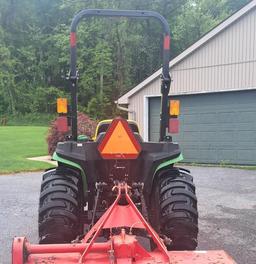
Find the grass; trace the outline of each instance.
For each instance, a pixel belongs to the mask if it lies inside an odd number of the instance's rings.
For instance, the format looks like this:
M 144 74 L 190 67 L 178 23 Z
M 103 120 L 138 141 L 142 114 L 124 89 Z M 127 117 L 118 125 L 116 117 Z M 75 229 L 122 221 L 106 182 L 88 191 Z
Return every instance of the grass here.
M 5 118 L 7 123 L 6 125 L 9 126 L 49 126 L 50 122 L 56 118 L 56 114 L 28 113 L 26 114 L 18 114 L 6 116 L 0 116 L 0 120 L 1 119 Z
M 182 165 L 202 167 L 211 167 L 228 168 L 238 169 L 251 170 L 256 170 L 256 166 L 252 165 L 239 165 L 223 163 L 215 164 L 199 163 L 191 163 L 179 162 L 178 165 Z
M 26 158 L 31 157 L 47 155 L 47 145 L 45 140 L 47 132 L 48 127 L 32 126 L 0 126 L 0 174 L 11 173 L 25 171 L 34 171 L 44 169 L 51 167 L 51 165 L 43 162 L 26 160 Z

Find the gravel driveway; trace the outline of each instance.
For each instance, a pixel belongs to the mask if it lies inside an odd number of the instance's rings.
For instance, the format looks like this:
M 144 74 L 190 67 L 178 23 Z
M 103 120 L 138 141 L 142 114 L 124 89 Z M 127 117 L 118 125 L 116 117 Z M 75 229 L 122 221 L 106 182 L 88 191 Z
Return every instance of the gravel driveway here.
M 256 171 L 210 167 L 190 167 L 192 173 L 197 187 L 197 194 L 199 202 L 200 226 L 199 245 L 198 249 L 224 249 L 240 264 L 254 264 L 256 255 Z M 23 173 L 11 175 L 0 175 L 0 208 L 1 212 L 0 217 L 0 264 L 6 264 L 11 263 L 11 244 L 13 236 L 27 236 L 30 242 L 37 243 L 37 219 L 38 201 L 41 178 L 41 172 L 35 173 Z

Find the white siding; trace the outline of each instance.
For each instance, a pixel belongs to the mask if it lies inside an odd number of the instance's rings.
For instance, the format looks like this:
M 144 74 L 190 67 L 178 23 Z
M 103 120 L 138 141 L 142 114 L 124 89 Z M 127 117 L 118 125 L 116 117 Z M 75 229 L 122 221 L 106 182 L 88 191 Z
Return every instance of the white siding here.
M 173 81 L 171 85 L 171 90 L 170 94 L 189 94 L 207 92 L 213 92 L 239 90 L 256 88 L 256 9 L 254 8 L 230 26 L 221 32 L 191 54 L 170 69 L 171 74 Z M 157 78 L 129 98 L 129 109 L 136 111 L 136 120 L 139 125 L 143 134 L 143 119 L 144 113 L 143 109 L 144 103 L 144 97 L 150 95 L 160 95 L 160 79 Z

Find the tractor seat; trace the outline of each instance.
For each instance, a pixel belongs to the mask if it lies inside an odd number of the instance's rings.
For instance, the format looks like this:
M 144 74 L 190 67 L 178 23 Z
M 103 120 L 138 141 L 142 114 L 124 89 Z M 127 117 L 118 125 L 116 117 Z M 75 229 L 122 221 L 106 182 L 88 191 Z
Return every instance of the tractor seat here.
M 112 121 L 113 120 L 104 120 L 99 123 L 96 129 L 95 137 L 94 138 L 96 142 L 101 142 L 108 128 Z M 128 120 L 128 123 L 133 133 L 138 141 L 139 142 L 143 142 L 143 140 L 139 133 L 139 129 L 137 124 L 136 122 L 132 120 Z
M 100 133 L 99 133 L 95 141 L 98 143 L 100 143 L 103 139 L 104 135 L 105 137 L 106 132 L 102 132 Z M 139 136 L 141 135 L 137 133 L 133 133 L 135 137 L 138 142 L 143 142 L 143 140 L 141 136 Z

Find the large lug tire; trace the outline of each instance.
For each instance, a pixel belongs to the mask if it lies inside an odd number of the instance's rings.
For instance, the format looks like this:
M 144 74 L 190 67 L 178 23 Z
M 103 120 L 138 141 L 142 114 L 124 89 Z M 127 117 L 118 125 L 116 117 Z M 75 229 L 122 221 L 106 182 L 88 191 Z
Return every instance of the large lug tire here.
M 197 199 L 195 193 L 195 186 L 193 183 L 193 177 L 185 170 L 176 168 L 172 168 L 159 174 L 154 190 L 154 195 L 150 196 L 155 200 L 151 202 L 153 208 L 151 216 L 151 223 L 157 230 L 161 234 L 171 238 L 172 242 L 170 245 L 166 245 L 168 250 L 194 250 L 197 246 L 198 222 Z
M 72 169 L 60 167 L 54 170 L 48 171 L 43 175 L 41 189 L 39 207 L 39 244 L 69 243 L 83 232 L 83 223 L 81 223 L 83 207 L 82 197 L 82 184 L 78 173 Z

